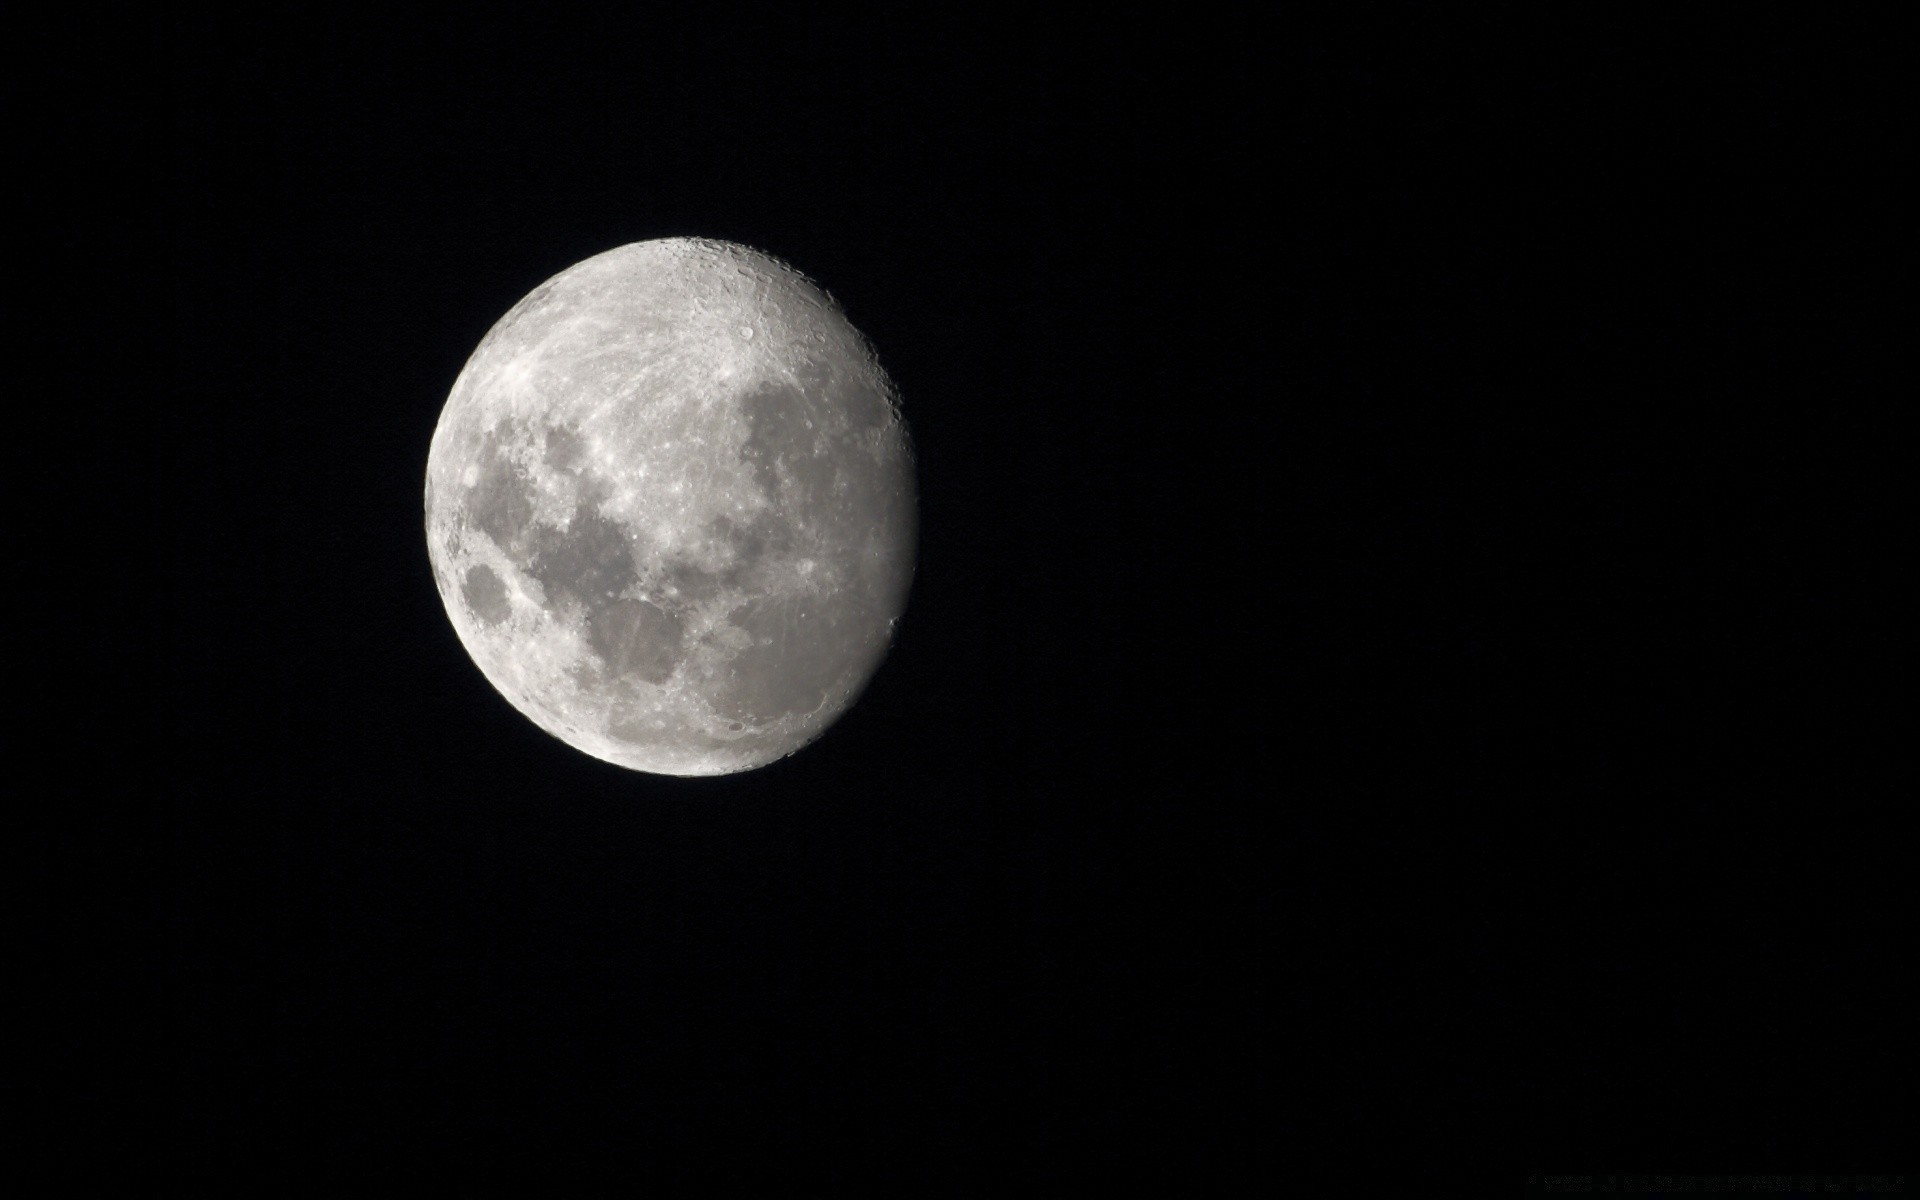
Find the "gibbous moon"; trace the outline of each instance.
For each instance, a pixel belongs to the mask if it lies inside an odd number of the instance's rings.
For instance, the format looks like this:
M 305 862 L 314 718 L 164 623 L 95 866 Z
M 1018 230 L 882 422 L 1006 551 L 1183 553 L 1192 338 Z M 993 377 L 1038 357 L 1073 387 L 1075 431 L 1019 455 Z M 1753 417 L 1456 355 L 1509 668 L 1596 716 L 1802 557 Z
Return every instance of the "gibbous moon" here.
M 491 329 L 459 374 L 431 440 L 425 492 L 426 531 L 434 577 L 455 631 L 488 681 L 537 726 L 584 753 L 632 769 L 670 775 L 720 775 L 763 766 L 818 738 L 854 701 L 886 653 L 912 577 L 918 520 L 912 454 L 895 391 L 867 343 L 824 291 L 788 265 L 743 245 L 676 237 L 632 244 L 588 258 L 537 287 Z

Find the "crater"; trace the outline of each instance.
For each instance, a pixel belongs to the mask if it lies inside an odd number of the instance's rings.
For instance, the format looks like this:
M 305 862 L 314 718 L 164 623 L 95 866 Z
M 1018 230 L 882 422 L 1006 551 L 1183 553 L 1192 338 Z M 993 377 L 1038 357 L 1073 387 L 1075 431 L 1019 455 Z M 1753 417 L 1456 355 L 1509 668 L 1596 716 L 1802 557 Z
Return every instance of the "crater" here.
M 490 567 L 476 564 L 466 572 L 461 589 L 462 598 L 470 612 L 484 623 L 494 625 L 506 620 L 511 610 L 504 584 Z
M 588 642 L 614 676 L 633 676 L 651 683 L 662 683 L 672 676 L 682 656 L 684 632 L 676 616 L 646 601 L 622 598 L 589 615 L 587 623 Z

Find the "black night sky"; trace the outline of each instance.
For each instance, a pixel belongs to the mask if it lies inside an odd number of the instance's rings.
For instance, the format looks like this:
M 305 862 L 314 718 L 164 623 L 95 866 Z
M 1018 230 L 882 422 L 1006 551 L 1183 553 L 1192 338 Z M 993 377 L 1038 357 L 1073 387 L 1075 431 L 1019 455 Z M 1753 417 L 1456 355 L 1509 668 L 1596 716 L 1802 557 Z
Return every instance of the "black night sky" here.
M 24 99 L 36 220 L 21 250 L 56 321 L 31 349 L 83 417 L 51 435 L 90 474 L 67 610 L 102 613 L 69 661 L 60 771 L 48 885 L 28 914 L 47 1016 L 27 1040 L 54 1060 L 15 1094 L 49 1126 L 30 1140 L 84 1194 L 97 1176 L 217 1194 L 832 1195 L 1360 1194 L 1395 1166 L 1510 1185 L 1531 1171 L 1884 1170 L 1904 1122 L 1883 1080 L 1912 1071 L 1912 1032 L 1895 1022 L 1891 710 L 1871 701 L 1891 681 L 1893 402 L 1871 365 L 1890 93 L 1872 29 L 1613 25 L 1531 33 L 1438 15 L 1295 30 L 1161 17 L 833 17 L 799 8 L 398 23 L 300 7 L 27 38 L 51 51 Z M 786 259 L 830 288 L 898 383 L 919 456 L 921 558 L 898 644 L 861 701 L 820 742 L 762 771 L 701 781 L 624 772 L 549 739 L 497 696 L 462 650 L 433 587 L 420 520 L 427 443 L 454 377 L 489 325 L 544 278 L 614 245 L 679 234 L 736 240 Z

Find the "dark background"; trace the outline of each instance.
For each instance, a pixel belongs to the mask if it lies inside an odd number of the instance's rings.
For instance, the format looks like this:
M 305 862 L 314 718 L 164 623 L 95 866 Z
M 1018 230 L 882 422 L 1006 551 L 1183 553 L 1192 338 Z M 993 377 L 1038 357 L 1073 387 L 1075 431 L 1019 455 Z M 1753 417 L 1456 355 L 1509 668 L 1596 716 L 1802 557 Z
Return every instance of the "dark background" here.
M 18 839 L 50 878 L 26 916 L 52 1069 L 16 1090 L 49 1127 L 31 1146 L 69 1172 L 272 1192 L 394 1190 L 737 1194 L 1252 1194 L 1331 1169 L 1357 1189 L 1394 1164 L 1449 1170 L 1884 1169 L 1906 1115 L 1884 1086 L 1913 1048 L 1893 1017 L 1892 566 L 1893 389 L 1876 374 L 1892 88 L 1873 29 L 1600 21 L 1547 32 L 1431 17 L 1290 30 L 1172 18 L 839 20 L 802 11 L 374 24 L 299 8 L 54 34 L 20 102 L 31 171 L 32 362 L 56 387 L 40 494 L 72 499 L 51 592 L 91 622 L 59 657 L 57 830 Z M 766 769 L 716 781 L 648 777 L 574 753 L 514 713 L 465 657 L 432 587 L 420 521 L 426 446 L 452 380 L 489 325 L 544 278 L 616 244 L 688 233 L 743 242 L 785 258 L 833 290 L 899 384 L 920 459 L 922 558 L 898 645 L 861 702 L 817 744 Z

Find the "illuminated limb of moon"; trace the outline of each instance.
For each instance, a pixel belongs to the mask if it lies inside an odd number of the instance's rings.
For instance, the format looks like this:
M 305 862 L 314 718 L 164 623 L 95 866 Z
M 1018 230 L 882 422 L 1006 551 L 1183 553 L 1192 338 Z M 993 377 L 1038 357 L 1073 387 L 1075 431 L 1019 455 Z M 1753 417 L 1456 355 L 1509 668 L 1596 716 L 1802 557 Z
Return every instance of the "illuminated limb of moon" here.
M 788 754 L 819 735 L 853 702 L 885 653 L 911 579 L 917 523 L 911 450 L 894 389 L 866 343 L 824 292 L 785 264 L 744 247 L 698 239 L 670 239 L 625 246 L 584 261 L 534 290 L 489 332 L 458 377 L 433 438 L 427 473 L 426 522 L 433 574 L 457 634 L 490 683 L 541 728 L 590 755 L 631 768 L 673 775 L 712 775 L 750 769 Z

